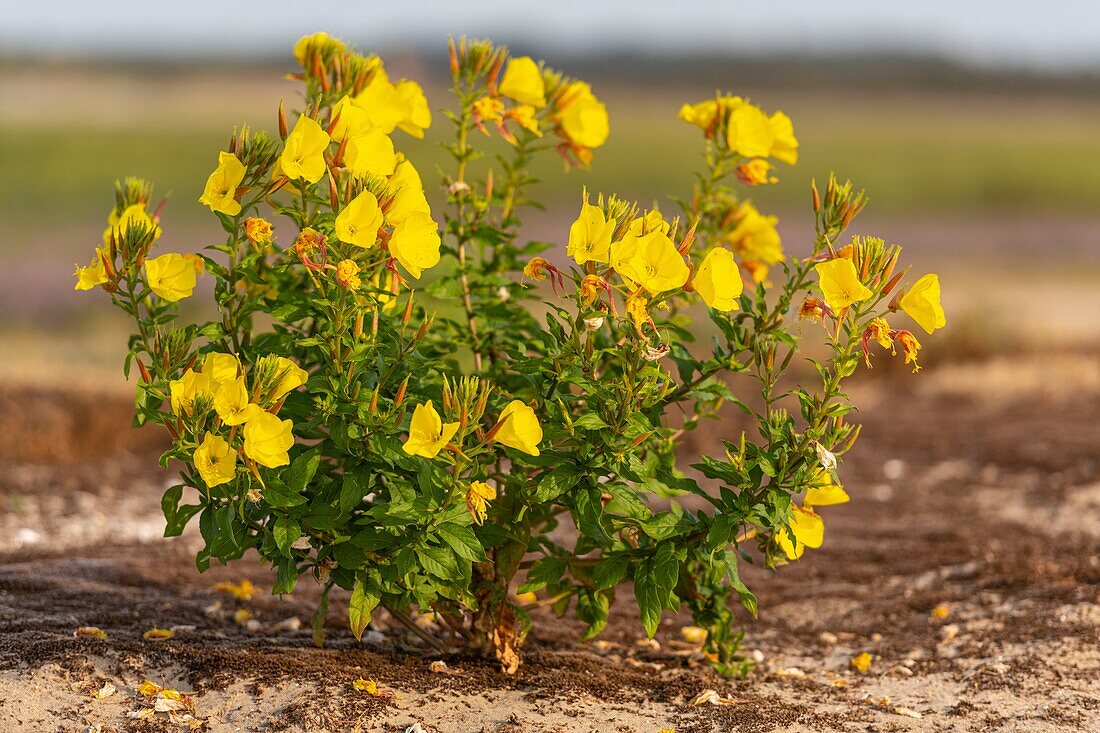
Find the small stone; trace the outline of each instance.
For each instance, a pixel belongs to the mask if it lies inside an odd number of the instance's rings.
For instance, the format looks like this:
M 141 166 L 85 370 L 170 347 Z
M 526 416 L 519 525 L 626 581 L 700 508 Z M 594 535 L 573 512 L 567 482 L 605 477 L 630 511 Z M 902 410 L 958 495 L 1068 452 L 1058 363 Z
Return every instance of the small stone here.
M 941 643 L 945 644 L 950 642 L 958 636 L 960 629 L 959 624 L 947 624 L 941 628 L 940 632 L 941 638 Z
M 831 632 L 825 631 L 819 635 L 819 640 L 823 643 L 830 645 L 834 645 L 837 644 L 839 640 L 836 634 Z

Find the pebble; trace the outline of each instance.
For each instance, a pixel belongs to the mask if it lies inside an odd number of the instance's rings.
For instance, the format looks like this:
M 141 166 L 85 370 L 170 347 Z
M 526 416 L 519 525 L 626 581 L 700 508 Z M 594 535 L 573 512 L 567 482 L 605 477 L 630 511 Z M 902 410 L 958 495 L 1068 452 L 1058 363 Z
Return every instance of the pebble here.
M 819 640 L 823 643 L 831 645 L 837 644 L 839 640 L 836 634 L 831 632 L 825 631 L 819 635 Z

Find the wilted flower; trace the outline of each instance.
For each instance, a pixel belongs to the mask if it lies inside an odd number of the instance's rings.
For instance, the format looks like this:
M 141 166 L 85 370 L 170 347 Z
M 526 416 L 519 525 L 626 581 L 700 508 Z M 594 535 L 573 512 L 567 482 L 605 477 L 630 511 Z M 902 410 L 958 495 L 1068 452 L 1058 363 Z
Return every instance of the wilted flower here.
M 336 269 L 336 277 L 338 282 L 342 285 L 353 290 L 357 290 L 361 284 L 361 280 L 359 276 L 360 267 L 354 260 L 346 259 L 338 263 Z
M 273 241 L 273 228 L 271 223 L 264 219 L 259 217 L 247 217 L 244 222 L 246 236 L 251 243 L 259 249 Z
M 487 510 L 488 502 L 496 498 L 497 494 L 496 490 L 488 484 L 480 481 L 471 482 L 467 490 L 466 501 L 468 509 L 475 523 L 479 525 L 483 523 L 487 515 Z

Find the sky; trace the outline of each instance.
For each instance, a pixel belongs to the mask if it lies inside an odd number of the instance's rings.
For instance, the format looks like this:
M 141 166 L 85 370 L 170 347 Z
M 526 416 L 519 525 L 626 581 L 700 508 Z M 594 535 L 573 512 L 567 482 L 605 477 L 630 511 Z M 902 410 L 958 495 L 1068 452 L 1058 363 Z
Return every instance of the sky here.
M 565 53 L 635 52 L 654 55 L 695 51 L 774 54 L 882 51 L 936 55 L 974 65 L 1044 70 L 1100 70 L 1100 0 L 776 0 L 686 0 L 651 2 L 636 0 L 397 0 L 300 0 L 296 2 L 241 0 L 34 0 L 3 0 L 0 16 L 0 53 L 49 57 L 139 55 L 185 57 L 214 53 L 219 56 L 282 55 L 300 34 L 324 29 L 363 48 L 438 47 L 447 34 L 489 37 L 514 45 Z

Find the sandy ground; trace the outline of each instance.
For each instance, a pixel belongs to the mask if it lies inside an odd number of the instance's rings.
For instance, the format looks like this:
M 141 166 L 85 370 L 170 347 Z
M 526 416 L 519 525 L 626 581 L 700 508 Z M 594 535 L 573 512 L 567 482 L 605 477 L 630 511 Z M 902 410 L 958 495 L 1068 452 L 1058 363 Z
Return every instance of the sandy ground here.
M 427 731 L 870 731 L 1100 731 L 1100 511 L 1100 359 L 1084 354 L 950 364 L 917 378 L 877 372 L 856 387 L 866 423 L 863 440 L 842 468 L 853 503 L 828 509 L 826 546 L 776 574 L 756 570 L 745 573 L 760 598 L 761 618 L 747 623 L 746 643 L 762 663 L 744 682 L 716 678 L 679 634 L 687 619 L 667 616 L 654 644 L 645 644 L 629 592 L 623 594 L 605 634 L 596 642 L 580 644 L 576 622 L 540 616 L 518 675 L 504 678 L 488 661 L 428 653 L 384 615 L 358 644 L 347 631 L 342 599 L 335 600 L 329 620 L 330 644 L 322 650 L 311 647 L 307 623 L 315 593 L 308 582 L 292 599 L 270 597 L 270 575 L 251 558 L 198 575 L 192 563 L 195 534 L 168 540 L 160 538 L 159 494 L 168 476 L 155 470 L 157 436 L 129 431 L 127 402 L 90 393 L 10 387 L 0 389 L 0 468 L 0 731 L 186 731 L 162 712 L 147 720 L 133 717 L 147 704 L 136 688 L 145 679 L 193 694 L 194 712 L 210 731 L 402 731 L 418 723 Z M 239 601 L 213 589 L 216 582 L 244 578 L 262 588 L 251 601 Z M 351 688 L 357 678 L 372 678 L 396 696 L 379 699 Z M 151 627 L 172 628 L 174 639 L 154 643 L 141 637 Z M 75 638 L 74 629 L 91 624 L 106 631 L 109 639 Z M 861 675 L 848 662 L 862 651 L 873 655 L 872 667 Z M 690 704 L 708 688 L 731 704 Z M 712 450 L 723 434 L 701 435 L 697 450 Z M 116 692 L 99 700 L 91 694 L 109 682 Z M 242 627 L 233 618 L 243 608 L 255 617 Z

